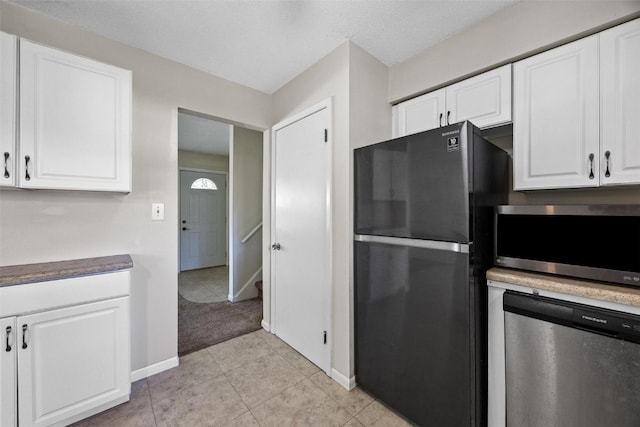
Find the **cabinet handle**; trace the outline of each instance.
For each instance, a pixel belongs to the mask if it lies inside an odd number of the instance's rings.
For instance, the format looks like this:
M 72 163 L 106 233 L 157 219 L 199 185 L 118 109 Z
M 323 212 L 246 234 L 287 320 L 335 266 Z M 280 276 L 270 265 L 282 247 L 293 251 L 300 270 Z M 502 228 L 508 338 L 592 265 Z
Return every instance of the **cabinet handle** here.
M 610 151 L 606 151 L 605 153 L 606 163 L 605 177 L 610 177 L 609 163 L 610 155 L 611 154 Z
M 28 170 L 28 168 L 30 157 L 31 156 L 27 155 L 25 157 L 25 178 L 28 182 L 30 180 L 30 176 Z
M 5 351 L 8 352 L 9 352 L 13 349 L 12 348 L 10 344 L 10 337 L 12 330 L 11 326 L 7 326 L 6 329 L 6 347 Z
M 450 125 L 449 119 L 450 117 L 450 111 L 447 111 L 447 115 L 446 122 L 447 125 Z
M 8 161 L 10 156 L 9 152 L 4 152 L 4 178 L 9 178 L 10 176 L 8 169 Z
M 28 346 L 26 340 L 27 331 L 28 327 L 25 323 L 22 327 L 23 336 L 22 339 L 22 349 L 27 349 Z
M 594 179 L 595 176 L 593 170 L 593 165 L 594 155 L 592 152 L 589 156 L 589 162 L 590 168 L 589 179 Z
M 442 127 L 442 123 L 443 113 L 440 113 L 439 118 L 439 127 Z

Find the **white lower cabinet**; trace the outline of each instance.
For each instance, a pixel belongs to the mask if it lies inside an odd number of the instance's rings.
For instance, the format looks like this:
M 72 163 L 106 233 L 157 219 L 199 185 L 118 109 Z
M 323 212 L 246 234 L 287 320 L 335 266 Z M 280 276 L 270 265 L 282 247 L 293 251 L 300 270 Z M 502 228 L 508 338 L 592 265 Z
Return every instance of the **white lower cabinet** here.
M 16 317 L 8 317 L 0 319 L 0 328 L 2 335 L 2 344 L 0 354 L 0 426 L 12 427 L 17 425 L 17 360 L 16 355 L 17 351 L 16 342 Z
M 1 318 L 0 325 L 2 336 L 2 355 L 0 359 L 0 423 L 1 427 L 64 426 L 129 400 L 130 390 L 130 372 L 129 295 L 99 301 Z M 19 290 L 24 295 L 32 290 Z M 26 284 L 21 286 L 25 288 L 35 285 Z
M 128 297 L 110 300 L 18 317 L 17 324 L 20 337 L 18 345 L 18 410 L 20 426 L 46 426 L 69 419 L 88 410 L 110 403 L 117 397 L 128 396 L 130 388 L 129 361 L 129 336 L 121 332 L 127 330 Z

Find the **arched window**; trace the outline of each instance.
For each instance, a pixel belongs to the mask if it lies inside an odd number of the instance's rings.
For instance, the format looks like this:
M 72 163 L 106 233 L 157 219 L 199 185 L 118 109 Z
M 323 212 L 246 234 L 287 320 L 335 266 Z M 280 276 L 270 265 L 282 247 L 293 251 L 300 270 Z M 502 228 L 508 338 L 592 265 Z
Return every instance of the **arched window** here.
M 213 190 L 217 190 L 217 187 L 215 183 L 211 180 L 207 178 L 197 178 L 191 185 L 191 189 Z

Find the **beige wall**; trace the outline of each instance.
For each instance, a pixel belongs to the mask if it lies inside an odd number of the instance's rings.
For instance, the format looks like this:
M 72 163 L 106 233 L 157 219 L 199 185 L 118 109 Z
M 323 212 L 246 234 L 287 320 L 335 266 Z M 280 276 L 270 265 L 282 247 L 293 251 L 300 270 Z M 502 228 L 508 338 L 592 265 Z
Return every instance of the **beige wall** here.
M 230 263 L 230 289 L 234 301 L 256 297 L 258 292 L 254 281 L 261 279 L 262 253 L 262 229 L 252 236 L 246 243 L 240 242 L 252 229 L 262 221 L 263 137 L 263 133 L 235 126 L 232 131 L 230 181 L 230 192 L 231 196 L 230 213 L 231 240 L 230 249 L 231 258 Z
M 128 195 L 56 191 L 0 191 L 0 265 L 19 264 L 127 253 L 133 257 L 131 310 L 132 318 L 132 369 L 142 375 L 152 365 L 173 360 L 177 355 L 178 193 L 177 111 L 179 107 L 264 130 L 270 126 L 270 96 L 110 40 L 3 1 L 0 5 L 0 30 L 38 42 L 132 70 L 133 74 L 133 130 L 132 147 L 133 163 L 132 192 Z M 165 202 L 166 221 L 151 221 L 151 202 Z
M 333 112 L 333 141 L 332 218 L 333 222 L 332 227 L 334 238 L 348 229 L 350 220 L 347 183 L 349 171 L 347 167 L 349 143 L 349 61 L 350 43 L 347 42 L 309 68 L 272 95 L 272 123 L 274 124 L 303 111 L 331 97 Z M 347 247 L 341 247 L 334 242 L 331 262 L 333 267 L 332 286 L 333 301 L 332 328 L 329 333 L 333 335 L 332 342 L 332 366 L 346 377 L 349 373 L 349 364 L 344 355 L 349 354 L 348 343 L 336 341 L 334 332 L 338 328 L 348 328 L 348 313 L 337 308 L 347 304 L 339 299 L 348 285 L 350 279 L 346 275 L 350 258 Z M 262 295 L 270 301 L 271 289 L 266 280 Z M 270 236 L 270 227 L 264 231 Z
M 353 43 L 346 42 L 272 95 L 272 111 L 274 124 L 331 97 L 333 104 L 333 132 L 332 225 L 333 236 L 332 249 L 332 320 L 331 331 L 333 375 L 343 384 L 353 378 L 353 346 L 352 219 L 353 215 L 352 198 L 352 148 L 388 138 L 391 133 L 390 107 L 387 101 L 387 68 Z M 265 286 L 265 293 L 271 292 Z
M 555 1 L 521 1 L 488 18 L 469 29 L 437 45 L 427 49 L 414 57 L 390 68 L 389 89 L 389 101 L 395 102 L 445 85 L 483 71 L 558 45 L 631 18 L 640 15 L 640 1 L 591 1 L 579 0 Z
M 200 169 L 210 171 L 225 172 L 229 172 L 229 156 L 225 156 L 209 154 L 184 150 L 178 150 L 178 164 L 179 168 Z

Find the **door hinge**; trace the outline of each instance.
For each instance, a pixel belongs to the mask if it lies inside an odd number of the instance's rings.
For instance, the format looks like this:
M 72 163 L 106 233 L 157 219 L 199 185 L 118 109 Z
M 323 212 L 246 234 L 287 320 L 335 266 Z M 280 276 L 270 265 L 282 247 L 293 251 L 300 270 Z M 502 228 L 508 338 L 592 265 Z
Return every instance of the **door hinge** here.
M 327 344 L 327 331 L 324 331 L 323 336 L 323 340 L 324 344 Z
M 328 129 L 325 128 L 324 131 L 324 142 L 328 142 Z

